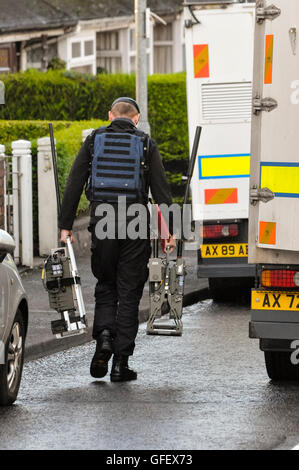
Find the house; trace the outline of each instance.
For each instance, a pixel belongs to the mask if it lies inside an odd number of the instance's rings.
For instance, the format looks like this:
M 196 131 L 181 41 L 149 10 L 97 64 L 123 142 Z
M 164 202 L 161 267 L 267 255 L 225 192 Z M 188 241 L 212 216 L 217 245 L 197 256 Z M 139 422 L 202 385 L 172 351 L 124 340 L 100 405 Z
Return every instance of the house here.
M 134 0 L 112 0 L 108 2 L 101 0 L 0 0 L 1 11 L 0 24 L 0 73 L 22 71 L 31 68 L 46 70 L 49 62 L 55 57 L 62 59 L 69 70 L 94 74 L 103 72 L 114 73 L 121 72 L 130 73 L 135 71 L 135 45 Z M 185 69 L 184 46 L 183 0 L 148 0 L 148 7 L 155 14 L 151 16 L 147 53 L 149 74 L 178 72 Z

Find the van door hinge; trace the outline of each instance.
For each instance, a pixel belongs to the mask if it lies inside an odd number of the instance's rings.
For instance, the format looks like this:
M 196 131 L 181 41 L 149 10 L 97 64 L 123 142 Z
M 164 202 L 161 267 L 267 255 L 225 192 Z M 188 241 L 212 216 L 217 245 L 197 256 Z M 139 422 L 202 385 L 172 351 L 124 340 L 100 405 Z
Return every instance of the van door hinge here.
M 256 20 L 258 24 L 262 24 L 264 21 L 268 19 L 272 21 L 273 20 L 278 17 L 281 13 L 281 9 L 277 8 L 275 5 L 271 5 L 268 7 L 261 7 L 257 6 L 256 11 Z
M 253 100 L 253 113 L 257 115 L 261 112 L 263 111 L 270 112 L 274 110 L 274 109 L 278 107 L 278 103 L 275 99 L 271 98 L 263 98 L 263 99 L 257 96 Z
M 250 189 L 250 201 L 251 205 L 256 206 L 259 201 L 266 203 L 274 199 L 275 198 L 275 194 L 270 190 L 268 188 L 264 188 L 260 189 L 255 185 L 253 185 Z

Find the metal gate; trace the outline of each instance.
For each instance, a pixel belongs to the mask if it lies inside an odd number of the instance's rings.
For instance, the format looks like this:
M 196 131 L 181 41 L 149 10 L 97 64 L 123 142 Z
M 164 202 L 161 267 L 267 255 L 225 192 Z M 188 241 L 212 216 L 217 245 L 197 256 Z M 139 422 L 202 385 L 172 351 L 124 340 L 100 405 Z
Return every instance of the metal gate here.
M 19 204 L 19 158 L 5 155 L 4 152 L 4 146 L 0 146 L 0 227 L 12 235 L 15 241 L 16 245 L 14 256 L 16 263 L 19 263 L 20 259 L 20 247 L 19 249 L 20 239 Z

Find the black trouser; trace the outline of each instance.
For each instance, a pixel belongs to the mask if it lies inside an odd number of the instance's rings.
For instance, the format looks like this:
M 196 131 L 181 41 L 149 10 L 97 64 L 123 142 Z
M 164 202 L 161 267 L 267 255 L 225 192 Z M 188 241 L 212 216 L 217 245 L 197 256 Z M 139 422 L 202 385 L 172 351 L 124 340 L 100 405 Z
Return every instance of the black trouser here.
M 92 255 L 91 262 L 93 274 L 98 280 L 95 290 L 95 314 L 93 332 L 93 338 L 96 339 L 103 329 L 109 329 L 114 337 L 114 350 L 115 354 L 132 355 L 135 347 L 135 340 L 138 330 L 138 308 L 148 274 L 148 262 L 150 254 L 150 241 L 141 239 L 133 240 L 128 239 L 120 240 L 107 239 L 101 240 L 96 238 L 94 226 L 91 230 L 92 234 Z

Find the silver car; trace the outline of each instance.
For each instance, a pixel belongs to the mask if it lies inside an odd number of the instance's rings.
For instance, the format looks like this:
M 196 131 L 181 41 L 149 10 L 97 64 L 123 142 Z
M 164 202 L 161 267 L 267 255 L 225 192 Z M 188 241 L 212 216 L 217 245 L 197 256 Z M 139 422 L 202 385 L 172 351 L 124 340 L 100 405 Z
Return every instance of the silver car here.
M 24 349 L 28 323 L 28 301 L 17 269 L 12 257 L 15 246 L 14 239 L 6 232 L 0 229 L 0 405 L 11 405 L 16 399 L 18 394 L 21 378 L 24 359 Z

